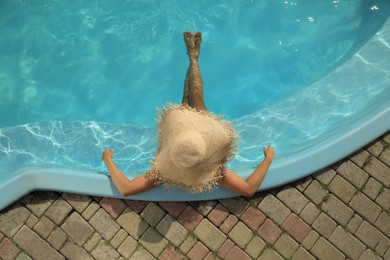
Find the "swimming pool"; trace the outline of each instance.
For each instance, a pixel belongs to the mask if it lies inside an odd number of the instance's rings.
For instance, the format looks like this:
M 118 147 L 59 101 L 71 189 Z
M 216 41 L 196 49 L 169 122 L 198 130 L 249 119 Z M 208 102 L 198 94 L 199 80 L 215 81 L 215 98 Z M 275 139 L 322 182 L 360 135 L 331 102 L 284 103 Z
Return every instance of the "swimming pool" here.
M 210 110 L 223 114 L 234 123 L 240 135 L 239 153 L 228 166 L 243 177 L 247 176 L 261 159 L 261 146 L 271 144 L 275 146 L 277 157 L 260 189 L 267 189 L 301 178 L 342 158 L 390 129 L 390 80 L 389 73 L 390 47 L 390 4 L 385 1 L 337 1 L 315 4 L 308 1 L 240 1 L 233 5 L 225 0 L 206 7 L 206 2 L 181 1 L 173 6 L 171 1 L 121 1 L 112 6 L 100 1 L 81 3 L 10 1 L 0 2 L 0 114 L 0 209 L 34 189 L 46 189 L 104 196 L 120 196 L 111 184 L 100 159 L 101 151 L 106 147 L 115 148 L 117 165 L 131 177 L 147 170 L 156 148 L 155 130 L 153 120 L 156 107 L 167 101 L 179 101 L 187 63 L 181 32 L 187 30 L 203 31 L 204 40 L 200 63 L 205 84 L 206 103 Z M 234 196 L 223 189 L 194 196 L 179 190 L 163 191 L 159 188 L 133 198 L 149 200 L 199 200 Z

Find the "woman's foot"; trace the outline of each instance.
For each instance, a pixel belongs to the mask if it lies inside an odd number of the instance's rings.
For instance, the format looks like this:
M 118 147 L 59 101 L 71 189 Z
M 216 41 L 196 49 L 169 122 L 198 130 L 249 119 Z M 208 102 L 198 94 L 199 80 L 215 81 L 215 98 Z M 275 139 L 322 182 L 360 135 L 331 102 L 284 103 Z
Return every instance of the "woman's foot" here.
M 202 41 L 202 37 L 201 32 L 197 32 L 195 35 L 195 37 L 194 50 L 197 57 L 199 57 L 200 51 L 200 46 Z
M 191 58 L 196 60 L 197 61 L 198 60 L 200 47 L 201 37 L 200 33 L 196 33 L 196 35 L 195 35 L 191 32 L 184 32 L 184 39 L 189 57 L 191 60 Z
M 183 34 L 185 43 L 186 45 L 188 55 L 193 54 L 194 52 L 194 46 L 195 38 L 193 33 L 191 32 L 184 32 Z

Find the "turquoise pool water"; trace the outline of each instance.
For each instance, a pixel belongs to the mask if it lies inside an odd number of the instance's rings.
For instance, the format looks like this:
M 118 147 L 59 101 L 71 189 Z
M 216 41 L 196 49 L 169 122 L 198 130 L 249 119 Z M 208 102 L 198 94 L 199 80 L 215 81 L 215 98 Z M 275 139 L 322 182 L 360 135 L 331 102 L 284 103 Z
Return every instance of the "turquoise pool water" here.
M 115 148 L 117 165 L 131 177 L 147 170 L 156 148 L 154 121 L 156 107 L 167 101 L 180 101 L 187 61 L 181 32 L 188 30 L 202 30 L 204 39 L 200 61 L 205 85 L 206 102 L 209 109 L 233 121 L 240 135 L 239 153 L 228 166 L 245 177 L 262 158 L 261 145 L 273 144 L 276 148 L 277 158 L 262 188 L 269 188 L 300 178 L 337 160 L 390 129 L 389 106 L 389 85 L 390 32 L 389 24 L 390 4 L 386 1 L 300 1 L 214 1 L 212 5 L 206 1 L 117 1 L 115 5 L 100 1 L 79 2 L 51 1 L 9 1 L 0 2 L 0 208 L 33 189 L 51 189 L 108 196 L 119 196 L 110 185 L 100 158 L 101 151 L 106 147 Z M 182 193 L 181 199 L 203 199 L 233 196 L 226 191 L 218 190 L 213 193 L 194 197 Z M 158 190 L 137 198 L 175 200 L 176 191 L 162 196 Z M 96 183 L 87 189 L 87 184 Z

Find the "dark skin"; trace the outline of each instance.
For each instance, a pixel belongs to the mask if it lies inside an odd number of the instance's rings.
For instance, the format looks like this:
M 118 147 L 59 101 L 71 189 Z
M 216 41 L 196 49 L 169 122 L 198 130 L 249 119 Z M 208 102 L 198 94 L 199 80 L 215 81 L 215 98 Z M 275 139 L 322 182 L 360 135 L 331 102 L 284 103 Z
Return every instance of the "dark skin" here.
M 203 83 L 198 62 L 202 37 L 200 31 L 195 34 L 189 32 L 184 32 L 184 39 L 186 46 L 189 59 L 189 66 L 185 77 L 182 103 L 197 109 L 198 110 L 206 110 L 203 92 Z M 226 173 L 219 182 L 220 185 L 240 195 L 250 197 L 254 195 L 263 181 L 268 170 L 274 158 L 274 150 L 272 146 L 263 147 L 264 159 L 246 180 L 245 180 L 226 167 Z M 126 196 L 134 195 L 154 188 L 156 185 L 154 181 L 147 178 L 145 173 L 140 175 L 133 179 L 129 179 L 118 169 L 113 160 L 114 150 L 105 149 L 102 154 L 102 158 L 111 176 L 112 181 L 117 188 L 121 195 Z

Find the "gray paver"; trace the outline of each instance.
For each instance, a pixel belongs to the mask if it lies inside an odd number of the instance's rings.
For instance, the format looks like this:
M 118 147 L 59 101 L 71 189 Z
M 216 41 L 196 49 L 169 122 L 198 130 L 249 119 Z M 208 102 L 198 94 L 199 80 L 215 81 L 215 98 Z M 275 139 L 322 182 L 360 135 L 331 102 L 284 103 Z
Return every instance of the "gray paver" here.
M 368 151 L 364 150 L 359 150 L 359 151 L 351 156 L 350 160 L 360 167 L 363 167 L 367 159 L 370 155 L 370 153 Z
M 382 186 L 379 182 L 372 178 L 369 178 L 365 185 L 363 189 L 363 193 L 370 198 L 370 199 L 375 200 L 375 199 L 378 195 L 380 191 Z
M 278 253 L 273 250 L 270 249 L 266 249 L 261 255 L 258 259 L 259 260 L 271 260 L 269 259 L 276 260 L 283 260 L 283 257 L 278 254 Z
M 384 259 L 388 260 L 386 259 L 390 259 L 390 247 L 385 254 L 384 257 Z
M 387 250 L 389 249 L 390 245 L 390 239 L 389 239 L 386 237 L 382 237 L 382 238 L 379 242 L 375 249 L 376 253 L 380 255 L 380 256 L 384 256 Z
M 88 240 L 84 245 L 83 247 L 89 252 L 91 252 L 98 244 L 102 239 L 102 237 L 96 232 L 91 235 Z
M 84 248 L 80 247 L 77 246 L 77 245 L 70 241 L 67 241 L 66 243 L 60 251 L 67 259 L 90 259 L 92 260 L 88 253 Z
M 156 258 L 152 255 L 145 249 L 141 247 L 140 246 L 129 259 L 132 260 L 155 260 Z
M 378 257 L 372 250 L 368 249 L 360 256 L 359 260 L 379 260 L 382 259 Z
M 62 228 L 72 239 L 75 243 L 79 245 L 79 246 L 83 244 L 94 231 L 92 227 L 76 212 L 73 212 L 71 215 L 62 226 Z
M 111 246 L 117 249 L 120 245 L 128 236 L 127 232 L 122 229 L 120 229 L 111 240 L 110 242 Z
M 138 240 L 143 234 L 147 229 L 149 226 L 139 215 L 130 209 L 128 207 L 121 215 L 117 220 L 117 223 L 128 233 L 135 239 Z
M 51 220 L 58 225 L 62 222 L 72 209 L 72 207 L 61 197 L 59 197 L 47 210 L 45 213 L 45 217 L 46 216 Z
M 203 219 L 202 221 L 197 227 L 194 231 L 195 235 L 209 248 L 213 251 L 217 251 L 219 249 L 226 239 L 226 236 L 208 220 L 207 219 Z
M 219 201 L 227 208 L 227 209 L 235 215 L 237 216 L 241 216 L 241 215 L 246 209 L 249 205 L 249 202 L 244 199 L 245 198 L 239 197 L 235 197 L 233 198 L 223 199 Z
M 193 236 L 189 235 L 185 240 L 180 247 L 180 250 L 184 253 L 186 254 L 191 250 L 198 240 Z
M 157 226 L 156 228 L 160 233 L 177 247 L 181 245 L 186 238 L 188 233 L 186 229 L 177 221 L 172 218 L 168 213 L 163 219 Z
M 330 183 L 335 176 L 336 174 L 335 170 L 331 169 L 332 168 L 328 168 L 324 170 L 319 172 L 320 173 L 316 173 L 313 175 L 315 179 L 324 184 L 327 185 Z
M 291 258 L 296 251 L 298 249 L 299 245 L 296 241 L 286 234 L 282 234 L 279 239 L 278 239 L 274 245 L 276 250 L 283 256 L 286 258 Z
M 90 225 L 106 240 L 109 240 L 119 231 L 120 227 L 111 217 L 105 210 L 101 208 L 95 214 L 89 221 Z
M 360 192 L 353 197 L 353 198 L 349 204 L 352 209 L 354 210 L 364 218 L 371 222 L 371 223 L 375 223 L 376 220 L 381 212 L 381 208 L 366 196 Z
M 390 193 L 389 189 L 385 188 L 382 188 L 378 196 L 375 201 L 375 202 L 385 210 L 389 210 L 390 208 Z
M 57 228 L 53 230 L 53 231 L 50 235 L 47 240 L 54 249 L 59 250 L 67 239 L 67 235 L 59 228 Z
M 343 178 L 338 175 L 332 180 L 332 181 L 329 186 L 329 190 L 345 203 L 349 203 L 349 202 L 355 194 L 356 190 L 356 188 L 351 184 Z
M 355 214 L 351 219 L 347 225 L 347 228 L 349 232 L 354 233 L 355 233 L 358 228 L 361 224 L 363 220 L 359 215 Z
M 300 246 L 291 259 L 294 260 L 315 260 L 315 257 L 310 254 L 307 250 L 301 247 Z
M 347 224 L 354 214 L 353 210 L 352 210 L 346 205 L 338 199 L 332 194 L 331 193 L 328 200 L 322 204 L 321 208 L 330 216 L 336 221 L 342 225 L 342 226 L 346 226 Z
M 229 232 L 228 236 L 232 241 L 242 249 L 244 249 L 248 243 L 249 243 L 253 236 L 253 232 L 244 224 L 240 221 L 233 227 L 233 229 Z
M 137 247 L 137 241 L 135 240 L 130 236 L 128 236 L 119 247 L 117 251 L 125 258 L 127 259 L 133 254 Z
M 386 148 L 382 153 L 379 158 L 379 160 L 380 160 L 389 167 L 390 167 L 390 148 Z
M 39 220 L 34 214 L 30 214 L 30 215 L 25 223 L 25 225 L 32 229 L 36 224 Z
M 389 168 L 383 163 L 376 158 L 374 157 L 364 168 L 367 172 L 385 186 L 388 187 L 390 186 L 390 179 Z
M 383 211 L 377 220 L 375 224 L 375 226 L 381 230 L 381 232 L 382 232 L 389 237 L 390 237 L 390 215 L 387 213 Z
M 321 212 L 321 211 L 316 205 L 311 202 L 306 205 L 306 206 L 302 211 L 300 214 L 300 216 L 306 223 L 311 224 L 312 224 Z
M 369 247 L 374 250 L 379 243 L 380 240 L 384 238 L 384 236 L 379 230 L 369 223 L 365 221 L 364 220 L 356 233 L 356 237 L 358 238 Z
M 315 230 L 311 230 L 310 232 L 304 240 L 303 239 L 302 245 L 308 250 L 310 250 L 314 245 L 316 243 L 320 236 Z
M 366 149 L 373 155 L 376 157 L 378 157 L 381 153 L 383 151 L 384 147 L 381 141 L 382 140 L 375 140 L 374 142 L 369 145 Z
M 330 243 L 328 241 L 321 237 L 312 248 L 311 253 L 316 257 L 320 259 L 333 259 L 335 260 L 340 259 L 345 259 L 345 257 L 342 252 L 341 252 Z
M 335 221 L 333 221 L 330 217 L 323 213 L 321 213 L 317 218 L 313 224 L 314 229 L 323 236 L 327 238 L 331 237 L 330 236 L 333 232 L 337 225 Z
M 297 214 L 299 214 L 303 209 L 309 201 L 308 200 L 305 196 L 296 189 L 292 187 L 287 187 L 283 189 L 275 196 L 280 200 L 280 201 L 284 203 L 287 207 Z
M 307 188 L 313 179 L 311 176 L 309 176 L 301 180 L 296 181 L 294 184 L 295 188 L 296 188 L 301 192 L 303 193 L 306 188 Z
M 41 238 L 29 228 L 27 226 L 23 226 L 15 236 L 14 240 L 18 246 L 35 259 L 63 259 L 65 258 L 52 248 L 51 248 L 49 244 Z
M 217 203 L 217 202 L 213 200 L 208 200 L 210 201 L 195 201 L 191 202 L 191 204 L 198 212 L 204 216 L 207 216 Z
M 255 235 L 251 241 L 250 241 L 244 251 L 254 259 L 256 259 L 259 255 L 260 253 L 266 245 L 266 244 L 260 237 L 256 236 Z
M 363 253 L 366 248 L 366 246 L 348 232 L 345 231 L 342 227 L 338 226 L 332 234 L 329 239 L 330 242 L 334 245 L 346 255 L 352 259 L 358 259 L 362 253 Z
M 26 253 L 22 252 L 18 254 L 18 256 L 13 260 L 32 260 Z
M 93 201 L 92 201 L 84 211 L 83 210 L 82 216 L 84 219 L 89 220 L 91 219 L 93 215 L 97 212 L 100 207 L 100 206 L 97 202 Z
M 291 210 L 287 208 L 287 207 L 271 194 L 268 194 L 257 207 L 266 215 L 270 218 L 274 220 L 277 224 L 282 225 L 283 223 L 291 213 Z
M 317 180 L 313 180 L 303 193 L 316 204 L 320 204 L 325 197 L 328 193 L 328 191 L 324 189 L 321 185 Z
M 158 232 L 153 228 L 151 226 L 143 235 L 140 239 L 139 241 L 145 249 L 146 249 L 155 257 L 156 257 L 165 249 L 168 244 L 168 241 Z
M 155 227 L 159 223 L 166 213 L 164 209 L 157 204 L 152 202 L 148 204 L 141 214 L 141 217 L 152 226 Z
M 87 207 L 92 200 L 89 196 L 77 194 L 63 193 L 62 196 L 78 213 L 82 213 Z
M 55 227 L 55 226 L 47 217 L 43 216 L 41 218 L 34 227 L 33 230 L 43 238 L 45 239 L 48 238 L 48 237 Z
M 54 202 L 57 197 L 57 196 L 54 192 L 50 192 L 44 191 L 46 192 L 35 192 L 31 193 L 26 196 L 21 200 L 30 211 L 38 217 L 42 216 L 49 206 Z
M 119 253 L 115 251 L 107 241 L 101 240 L 99 243 L 92 252 L 92 256 L 97 260 L 115 260 L 119 258 Z
M 13 206 L 9 208 L 4 212 L 3 211 L 0 215 L 0 232 L 4 234 L 4 235 L 8 237 L 12 237 L 22 226 L 24 222 L 28 219 L 30 214 L 31 214 L 26 208 L 18 206 L 19 205 L 13 205 Z
M 343 163 L 338 167 L 337 172 L 341 175 L 356 187 L 360 189 L 361 188 L 363 187 L 369 176 L 368 174 L 356 165 L 350 161 L 347 161 Z

